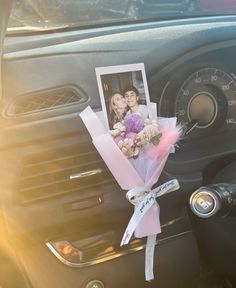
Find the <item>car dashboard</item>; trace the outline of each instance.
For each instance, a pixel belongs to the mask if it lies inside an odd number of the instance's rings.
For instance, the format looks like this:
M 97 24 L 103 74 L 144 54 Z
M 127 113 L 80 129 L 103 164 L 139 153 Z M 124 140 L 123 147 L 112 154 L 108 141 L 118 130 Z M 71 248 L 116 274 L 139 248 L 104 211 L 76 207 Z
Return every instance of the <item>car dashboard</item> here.
M 7 35 L 4 44 L 2 83 L 3 92 L 0 123 L 1 129 L 0 156 L 4 167 L 1 171 L 1 198 L 3 210 L 3 218 L 10 238 L 17 236 L 18 258 L 32 283 L 39 287 L 82 287 L 87 280 L 99 276 L 113 288 L 137 282 L 135 272 L 131 270 L 132 275 L 127 275 L 127 269 L 133 265 L 140 271 L 141 260 L 135 256 L 125 256 L 108 264 L 84 265 L 81 269 L 62 264 L 48 249 L 58 241 L 67 241 L 78 247 L 92 240 L 96 242 L 112 239 L 116 248 L 123 229 L 132 214 L 132 208 L 126 200 L 124 195 L 93 146 L 90 138 L 79 116 L 80 112 L 89 105 L 96 111 L 102 110 L 96 80 L 95 68 L 121 64 L 144 63 L 147 77 L 151 101 L 157 103 L 158 117 L 176 117 L 183 130 L 183 134 L 173 154 L 171 154 L 160 178 L 160 183 L 175 178 L 179 179 L 181 190 L 160 199 L 162 231 L 158 239 L 170 252 L 166 254 L 160 248 L 160 257 L 157 261 L 161 277 L 157 280 L 161 287 L 174 287 L 171 281 L 175 279 L 177 287 L 190 287 L 188 280 L 200 271 L 196 255 L 197 251 L 188 209 L 188 199 L 192 192 L 202 185 L 211 183 L 218 171 L 235 159 L 236 153 L 236 64 L 234 60 L 236 52 L 236 18 L 232 16 L 218 17 L 202 17 L 158 22 L 138 23 L 78 30 L 58 31 L 52 33 Z M 70 176 L 79 171 L 103 171 L 88 179 L 70 181 Z M 184 257 L 182 269 L 173 264 Z M 86 264 L 95 259 L 91 255 L 89 251 Z M 173 279 L 168 279 L 165 269 L 174 275 Z M 186 268 L 191 270 L 188 277 L 183 275 Z M 186 250 L 183 256 L 178 254 L 184 246 Z M 43 278 L 43 267 L 47 270 L 48 276 Z M 123 268 L 119 271 L 124 277 L 117 275 L 121 263 Z M 56 278 L 49 275 L 63 275 Z M 169 261 L 164 261 L 167 254 Z
M 235 96 L 236 91 L 234 55 L 235 51 L 234 31 L 235 27 L 233 16 L 222 17 L 210 18 L 211 24 L 208 18 L 191 19 L 132 25 L 59 33 L 52 37 L 45 35 L 36 35 L 28 36 L 25 43 L 25 36 L 10 37 L 5 40 L 4 64 L 4 93 L 2 114 L 1 125 L 11 137 L 6 136 L 1 145 L 7 145 L 23 141 L 36 140 L 38 136 L 34 131 L 27 133 L 27 138 L 19 137 L 13 132 L 15 126 L 26 130 L 26 123 L 44 123 L 55 117 L 62 115 L 67 118 L 71 114 L 75 123 L 81 121 L 74 117 L 88 105 L 97 110 L 101 109 L 96 82 L 95 67 L 141 62 L 145 64 L 151 100 L 157 103 L 158 116 L 167 117 L 177 117 L 178 122 L 182 125 L 184 133 L 179 148 L 171 159 L 178 158 L 179 153 L 182 159 L 189 157 L 190 162 L 194 155 L 203 160 L 204 164 L 200 165 L 200 169 L 204 169 L 206 154 L 223 153 L 232 152 L 233 146 L 232 141 L 226 141 L 234 138 L 236 101 Z M 76 127 L 64 125 L 59 132 L 56 128 L 52 133 L 67 133 Z M 48 137 L 46 128 L 40 137 Z M 191 149 L 196 146 L 200 147 L 202 142 L 203 149 Z M 188 164 L 186 172 L 191 170 Z M 44 103 L 46 98 L 49 103 Z

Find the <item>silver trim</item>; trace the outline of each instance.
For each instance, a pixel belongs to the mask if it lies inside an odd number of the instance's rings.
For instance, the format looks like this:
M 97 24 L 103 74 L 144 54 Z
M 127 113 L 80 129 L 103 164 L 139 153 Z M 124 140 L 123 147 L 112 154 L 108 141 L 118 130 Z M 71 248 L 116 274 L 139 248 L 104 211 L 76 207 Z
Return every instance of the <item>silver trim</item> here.
M 168 87 L 170 83 L 170 81 L 168 81 L 164 87 L 164 88 L 161 94 L 158 107 L 158 114 L 161 115 L 162 115 L 161 113 L 162 111 L 161 112 L 162 109 L 160 108 L 163 108 L 162 105 L 163 98 L 165 94 L 166 90 Z
M 189 199 L 191 209 L 193 213 L 201 218 L 208 218 L 212 216 L 218 212 L 220 208 L 220 203 L 218 199 L 215 194 L 211 191 L 207 191 L 204 189 L 206 189 L 205 187 L 201 187 L 201 188 L 191 195 L 190 200 Z M 213 209 L 210 212 L 206 213 L 201 213 L 195 208 L 196 198 L 202 195 L 206 195 L 209 196 L 213 199 L 214 203 Z
M 112 255 L 106 256 L 102 258 L 81 263 L 73 263 L 63 258 L 56 250 L 51 242 L 47 242 L 45 243 L 48 248 L 56 257 L 59 260 L 64 264 L 70 267 L 74 267 L 79 268 L 86 267 L 94 265 L 111 260 L 139 251 L 143 250 L 146 248 L 146 244 L 138 246 L 138 247 L 126 249 L 126 250 L 117 251 L 116 253 Z M 161 239 L 156 241 L 156 245 L 160 245 L 172 239 L 180 237 L 192 233 L 191 231 L 186 231 L 172 236 Z
M 71 175 L 70 174 L 70 178 L 69 176 L 70 180 L 78 179 L 86 177 L 88 177 L 102 173 L 104 171 L 101 169 L 95 169 L 93 170 L 87 171 Z

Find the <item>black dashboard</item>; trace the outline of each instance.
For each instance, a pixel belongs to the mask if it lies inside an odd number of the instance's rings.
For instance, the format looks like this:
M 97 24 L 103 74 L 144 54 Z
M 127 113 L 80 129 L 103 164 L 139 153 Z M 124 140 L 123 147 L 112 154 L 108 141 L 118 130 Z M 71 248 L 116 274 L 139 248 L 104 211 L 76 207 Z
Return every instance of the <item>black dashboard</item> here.
M 0 123 L 6 136 L 0 145 L 6 147 L 13 144 L 18 145 L 26 141 L 35 142 L 39 137 L 37 130 L 32 130 L 27 123 L 43 128 L 39 139 L 51 137 L 61 137 L 77 131 L 77 119 L 76 115 L 88 105 L 95 109 L 99 110 L 101 106 L 96 83 L 95 67 L 144 62 L 146 71 L 151 100 L 157 103 L 159 116 L 177 117 L 178 121 L 182 126 L 185 134 L 180 144 L 180 148 L 169 160 L 166 168 L 171 174 L 181 164 L 177 170 L 179 174 L 201 173 L 206 166 L 223 157 L 233 157 L 235 152 L 236 94 L 236 66 L 234 62 L 236 47 L 235 31 L 236 31 L 235 17 L 231 16 L 222 17 L 200 18 L 148 23 L 109 27 L 104 27 L 87 30 L 60 32 L 50 35 L 45 34 L 9 36 L 5 39 L 3 74 L 3 99 L 2 116 Z M 21 113 L 18 107 L 35 101 L 37 97 L 47 98 L 49 94 L 54 97 L 63 89 L 77 93 L 79 100 L 65 105 L 54 105 L 47 107 L 40 107 Z M 59 130 L 53 123 L 62 113 L 70 125 L 63 124 Z M 203 178 L 195 176 L 199 179 L 196 186 L 201 182 Z
M 171 174 L 177 170 L 179 174 L 202 173 L 207 166 L 224 157 L 229 158 L 234 157 L 235 150 L 236 98 L 236 65 L 234 61 L 236 50 L 235 30 L 236 31 L 235 17 L 231 16 L 224 17 L 198 18 L 108 27 L 93 28 L 86 30 L 58 32 L 53 34 L 11 35 L 5 38 L 3 65 L 3 96 L 2 115 L 0 123 L 5 136 L 0 145 L 5 148 L 14 145 L 51 138 L 59 137 L 78 132 L 77 124 L 78 120 L 76 115 L 88 105 L 97 110 L 101 109 L 101 104 L 98 95 L 95 72 L 95 67 L 144 62 L 146 71 L 151 100 L 157 103 L 159 116 L 177 117 L 178 121 L 183 127 L 185 135 L 180 143 L 180 147 L 170 159 L 166 167 Z M 26 112 L 19 109 L 27 103 L 34 103 L 36 99 L 42 102 L 47 98 L 54 99 L 61 91 L 67 93 L 75 93 L 79 99 L 69 104 L 53 100 L 46 106 L 37 106 Z M 40 138 L 36 129 L 31 130 L 31 125 L 42 128 Z M 63 115 L 63 124 L 58 130 L 58 125 L 61 121 L 59 115 Z M 196 186 L 201 182 L 203 176 L 195 177 L 199 179 Z
M 38 287 L 66 287 L 65 280 L 70 279 L 71 287 L 78 287 L 78 283 L 85 281 L 80 270 L 65 269 L 57 259 L 52 258 L 45 246 L 45 241 L 71 238 L 76 244 L 79 240 L 98 235 L 103 237 L 102 231 L 115 224 L 123 229 L 133 210 L 125 199 L 124 193 L 114 180 L 92 145 L 91 140 L 79 116 L 80 112 L 89 105 L 96 111 L 101 110 L 101 106 L 96 79 L 95 68 L 120 64 L 144 63 L 147 77 L 151 100 L 157 103 L 159 116 L 175 117 L 183 127 L 184 134 L 175 151 L 169 158 L 160 179 L 160 183 L 173 178 L 179 179 L 181 190 L 159 200 L 162 213 L 163 232 L 159 238 L 175 239 L 176 235 L 184 238 L 191 229 L 185 208 L 189 195 L 201 185 L 210 183 L 217 173 L 225 166 L 236 159 L 236 64 L 234 60 L 236 53 L 236 17 L 231 16 L 209 17 L 132 24 L 76 30 L 55 31 L 52 33 L 7 35 L 5 39 L 2 69 L 2 82 L 3 92 L 0 122 L 1 131 L 0 154 L 4 169 L 0 170 L 1 184 L 1 195 L 6 223 L 11 234 L 24 235 L 19 253 L 21 260 Z M 120 277 L 117 272 L 119 261 L 114 266 L 106 264 L 85 271 L 86 277 L 90 277 L 98 267 L 101 275 L 108 279 L 108 283 L 116 283 L 118 287 L 127 287 L 126 277 Z M 103 172 L 90 180 L 84 179 L 80 182 L 70 181 L 71 174 L 94 169 Z M 177 255 L 176 251 L 182 252 L 178 247 L 187 247 L 185 253 L 190 255 L 192 239 L 187 241 L 188 245 L 183 244 L 171 246 L 178 261 L 183 255 Z M 35 245 L 28 245 L 25 236 L 37 233 Z M 63 275 L 63 277 L 44 277 L 45 268 L 52 275 Z M 175 271 L 177 262 L 168 257 Z M 105 272 L 108 266 L 111 272 L 107 277 Z M 128 268 L 124 264 L 123 269 L 127 275 Z M 113 280 L 111 275 L 117 275 L 117 282 Z M 187 256 L 186 268 L 191 261 Z

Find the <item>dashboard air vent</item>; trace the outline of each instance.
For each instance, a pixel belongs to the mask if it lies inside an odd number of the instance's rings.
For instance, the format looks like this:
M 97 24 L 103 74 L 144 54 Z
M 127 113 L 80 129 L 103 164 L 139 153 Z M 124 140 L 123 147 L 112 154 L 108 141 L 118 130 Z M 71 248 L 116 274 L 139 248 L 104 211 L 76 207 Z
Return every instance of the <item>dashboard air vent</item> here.
M 25 204 L 36 201 L 44 200 L 57 197 L 71 193 L 78 193 L 80 190 L 84 192 L 89 189 L 90 193 L 93 189 L 97 194 L 99 189 L 103 190 L 105 185 L 110 185 L 114 180 L 103 161 L 95 150 L 88 146 L 83 150 L 80 144 L 80 147 L 69 147 L 55 151 L 48 151 L 32 155 L 24 160 L 22 164 L 21 171 L 17 179 L 16 186 L 16 199 L 18 203 Z
M 72 86 L 70 87 L 61 87 L 53 89 L 48 90 L 40 91 L 36 93 L 18 96 L 14 102 L 10 104 L 7 110 L 7 115 L 10 116 L 22 115 L 32 113 L 43 111 L 46 109 L 51 109 L 61 107 L 65 105 L 78 104 L 85 102 L 88 98 L 85 92 L 77 87 Z

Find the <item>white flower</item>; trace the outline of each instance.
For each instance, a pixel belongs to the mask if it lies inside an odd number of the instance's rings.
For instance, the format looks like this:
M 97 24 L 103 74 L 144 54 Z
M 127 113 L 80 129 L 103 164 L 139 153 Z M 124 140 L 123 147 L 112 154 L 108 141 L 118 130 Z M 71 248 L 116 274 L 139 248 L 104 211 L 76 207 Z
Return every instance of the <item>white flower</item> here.
M 125 133 L 126 128 L 125 127 L 122 122 L 119 122 L 115 124 L 114 123 L 113 130 L 110 130 L 109 132 L 111 136 L 115 137 L 121 135 L 122 137 Z

